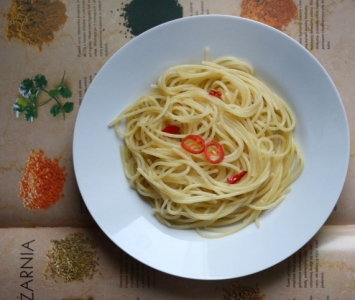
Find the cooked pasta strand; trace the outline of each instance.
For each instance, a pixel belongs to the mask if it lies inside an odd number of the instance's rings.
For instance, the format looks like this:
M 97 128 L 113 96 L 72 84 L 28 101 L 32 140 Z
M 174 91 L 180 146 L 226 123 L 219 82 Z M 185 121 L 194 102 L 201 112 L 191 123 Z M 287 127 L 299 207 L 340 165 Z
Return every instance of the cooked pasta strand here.
M 124 139 L 125 145 L 121 152 L 124 171 L 132 186 L 151 203 L 156 217 L 164 224 L 170 227 L 184 229 L 195 228 L 200 235 L 206 237 L 218 237 L 231 234 L 254 222 L 259 227 L 259 218 L 263 211 L 273 208 L 283 201 L 290 189 L 290 185 L 300 176 L 304 167 L 304 161 L 298 145 L 293 138 L 293 133 L 296 123 L 295 116 L 285 101 L 276 95 L 262 82 L 255 77 L 253 67 L 249 64 L 232 57 L 221 57 L 213 61 L 204 61 L 200 64 L 179 65 L 168 69 L 161 76 L 151 92 L 142 96 L 132 105 L 123 111 L 109 126 L 114 127 L 118 135 Z M 207 162 L 203 154 L 192 154 L 182 148 L 179 141 L 189 134 L 200 135 L 206 141 L 218 141 L 223 147 L 225 154 L 224 160 L 217 164 Z M 244 170 L 248 173 L 236 184 L 229 184 L 226 179 Z M 180 125 L 179 133 L 163 133 L 163 128 L 171 123 Z M 209 94 L 210 89 L 221 92 L 220 98 Z M 125 131 L 119 128 L 125 120 Z

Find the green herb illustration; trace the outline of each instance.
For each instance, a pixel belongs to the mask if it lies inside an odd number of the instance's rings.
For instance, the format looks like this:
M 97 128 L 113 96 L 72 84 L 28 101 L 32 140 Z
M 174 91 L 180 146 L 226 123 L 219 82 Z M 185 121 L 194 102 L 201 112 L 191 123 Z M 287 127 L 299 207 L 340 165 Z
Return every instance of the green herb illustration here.
M 59 100 L 60 96 L 67 99 L 71 97 L 72 95 L 71 91 L 68 89 L 64 82 L 65 73 L 64 71 L 61 81 L 58 86 L 53 89 L 49 90 L 46 89 L 47 84 L 47 80 L 45 76 L 40 74 L 36 75 L 33 80 L 28 78 L 23 80 L 19 86 L 19 91 L 21 96 L 17 98 L 12 108 L 17 118 L 23 113 L 26 121 L 33 122 L 38 116 L 37 109 L 53 100 L 56 102 L 49 110 L 50 114 L 54 117 L 61 113 L 64 120 L 65 118 L 65 114 L 73 111 L 74 106 L 74 102 L 65 102 L 62 106 L 62 104 Z M 44 93 L 50 97 L 44 101 L 40 102 L 38 97 Z

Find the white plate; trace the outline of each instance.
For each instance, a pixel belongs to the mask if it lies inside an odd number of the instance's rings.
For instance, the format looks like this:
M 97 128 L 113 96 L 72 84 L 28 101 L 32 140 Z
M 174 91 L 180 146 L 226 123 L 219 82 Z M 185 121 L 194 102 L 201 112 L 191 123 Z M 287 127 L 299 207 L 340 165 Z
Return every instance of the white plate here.
M 349 131 L 343 105 L 336 89 L 326 72 L 313 56 L 298 43 L 278 30 L 254 21 L 237 17 L 211 15 L 184 18 L 160 25 L 136 37 L 113 55 L 95 77 L 88 90 L 79 111 L 75 127 L 73 151 L 75 171 L 80 191 L 89 210 L 96 222 L 112 241 L 123 250 L 141 262 L 161 271 L 182 277 L 198 279 L 222 279 L 240 277 L 263 270 L 283 260 L 301 248 L 322 226 L 334 208 L 344 184 L 349 160 Z M 203 239 L 193 230 L 188 231 L 169 229 L 159 223 L 153 215 L 150 207 L 129 186 L 122 169 L 119 153 L 119 141 L 114 131 L 107 126 L 128 104 L 134 102 L 139 95 L 149 90 L 150 86 L 167 67 L 188 62 L 199 62 L 203 59 L 205 47 L 210 47 L 211 59 L 226 55 L 236 56 L 251 63 L 255 67 L 256 75 L 287 101 L 295 113 L 298 122 L 295 134 L 305 157 L 305 168 L 303 174 L 292 186 L 292 190 L 283 203 L 262 215 L 259 229 L 253 224 L 235 234 L 219 239 Z

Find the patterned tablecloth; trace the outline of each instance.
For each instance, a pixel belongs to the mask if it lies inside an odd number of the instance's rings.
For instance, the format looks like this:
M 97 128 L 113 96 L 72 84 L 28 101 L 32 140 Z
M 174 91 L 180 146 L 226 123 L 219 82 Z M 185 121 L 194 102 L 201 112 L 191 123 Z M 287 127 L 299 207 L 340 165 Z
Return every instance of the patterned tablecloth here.
M 224 0 L 220 1 L 132 0 L 109 1 L 97 0 L 35 0 L 29 1 L 8 0 L 0 2 L 0 69 L 0 88 L 2 95 L 0 99 L 0 218 L 1 250 L 0 299 L 7 299 L 355 299 L 355 216 L 354 154 L 351 153 L 348 175 L 342 193 L 332 214 L 314 238 L 295 254 L 272 268 L 247 277 L 211 282 L 179 278 L 154 270 L 135 260 L 122 251 L 107 238 L 98 227 L 88 211 L 78 189 L 74 174 L 72 152 L 73 132 L 76 116 L 86 91 L 96 74 L 104 64 L 118 49 L 141 33 L 157 25 L 173 19 L 202 14 L 225 14 L 254 19 L 281 30 L 299 42 L 319 60 L 335 83 L 344 104 L 350 128 L 351 150 L 354 142 L 355 106 L 351 99 L 355 93 L 355 51 L 354 18 L 355 2 L 351 0 Z M 66 255 L 61 252 L 63 248 L 69 253 L 77 255 L 83 264 L 65 277 L 51 277 Z M 41 87 L 46 80 L 48 95 L 41 91 L 42 99 L 56 98 L 39 107 L 35 108 L 24 102 L 25 95 L 35 97 L 36 85 Z M 38 180 L 46 167 L 46 178 L 42 182 L 51 182 L 51 188 L 42 188 L 39 196 L 31 194 L 31 181 Z M 45 77 L 34 77 L 40 73 Z M 329 161 L 329 172 L 333 171 Z

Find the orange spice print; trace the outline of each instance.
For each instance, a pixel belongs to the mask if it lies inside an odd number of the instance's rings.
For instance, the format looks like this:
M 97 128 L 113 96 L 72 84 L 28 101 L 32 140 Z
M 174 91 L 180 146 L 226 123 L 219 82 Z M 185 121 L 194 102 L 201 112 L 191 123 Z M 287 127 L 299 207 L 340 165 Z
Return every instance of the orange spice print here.
M 10 9 L 5 16 L 7 20 L 8 24 L 5 29 L 7 39 L 9 40 L 13 37 L 18 39 L 27 44 L 37 46 L 37 50 L 41 51 L 42 44 L 51 42 L 54 38 L 54 32 L 59 30 L 67 20 L 66 11 L 66 5 L 59 0 L 12 0 Z
M 37 153 L 32 150 L 30 155 L 27 160 L 27 164 L 23 172 L 24 175 L 20 182 L 20 191 L 18 196 L 23 199 L 23 205 L 32 211 L 36 209 L 46 210 L 62 198 L 64 197 L 63 188 L 67 176 L 65 167 L 60 167 L 57 159 L 52 160 L 45 156 L 43 151 L 39 150 Z
M 243 0 L 241 4 L 241 10 L 242 8 L 241 17 L 247 18 L 262 22 L 275 28 L 280 30 L 285 27 L 289 24 L 291 20 L 297 16 L 297 8 L 293 0 Z

